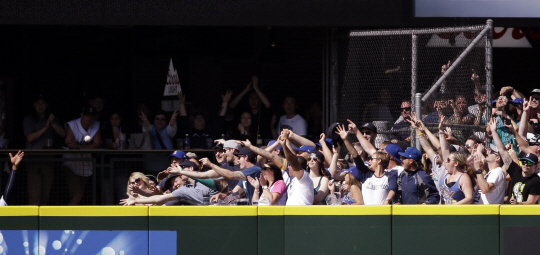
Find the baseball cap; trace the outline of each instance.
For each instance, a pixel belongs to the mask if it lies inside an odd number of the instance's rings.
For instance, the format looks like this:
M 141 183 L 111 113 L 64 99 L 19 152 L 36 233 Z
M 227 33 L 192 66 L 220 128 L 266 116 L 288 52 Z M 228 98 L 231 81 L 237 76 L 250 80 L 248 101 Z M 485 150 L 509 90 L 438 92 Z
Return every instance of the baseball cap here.
M 395 144 L 398 145 L 401 149 L 402 151 L 401 152 L 405 151 L 410 145 L 410 144 L 404 141 L 399 141 Z
M 333 143 L 332 139 L 328 138 L 325 139 L 325 145 L 326 143 L 327 147 L 332 148 L 333 144 Z M 321 144 L 319 143 L 314 143 L 318 146 L 321 147 Z
M 399 156 L 398 152 L 403 152 L 403 151 L 398 145 L 392 144 L 390 144 L 386 146 L 385 149 L 387 152 L 389 154 L 397 161 L 402 164 L 404 163 L 400 160 L 400 154 Z
M 368 129 L 374 132 L 375 133 L 377 133 L 377 128 L 371 123 L 366 123 L 360 127 L 359 130 L 366 129 Z
M 353 166 L 353 167 L 347 169 L 343 169 L 342 172 L 349 173 L 351 173 L 356 179 L 360 180 L 361 177 L 357 168 L 355 167 L 357 166 Z
M 320 151 L 317 150 L 313 151 L 310 155 L 310 157 L 313 157 L 314 156 L 318 158 L 318 161 L 319 159 L 322 163 L 323 162 L 325 161 L 325 157 L 324 156 Z
M 449 152 L 462 152 L 463 150 L 464 149 L 460 146 L 452 144 L 449 144 Z
M 238 143 L 234 140 L 228 140 L 224 143 L 223 148 L 230 148 L 235 149 L 239 151 L 242 147 L 242 145 Z
M 181 150 L 177 150 L 173 152 L 168 158 L 170 161 L 171 157 L 174 157 L 182 159 L 188 159 L 187 155 L 182 151 Z
M 404 157 L 407 158 L 413 159 L 415 161 L 420 161 L 422 157 L 422 155 L 420 151 L 416 148 L 412 147 L 408 147 L 405 151 L 406 152 L 398 152 L 399 155 Z
M 526 160 L 532 162 L 533 164 L 537 164 L 538 163 L 538 159 L 537 155 L 533 154 L 535 153 L 530 153 L 524 154 L 524 153 L 520 155 L 519 160 Z
M 180 166 L 182 166 L 193 167 L 194 171 L 198 171 L 199 169 L 198 165 L 194 162 L 187 160 L 189 161 L 185 161 L 180 164 Z
M 536 144 L 540 143 L 540 135 L 536 135 L 532 133 L 527 133 L 527 141 L 529 144 L 533 143 L 531 144 Z
M 178 174 L 170 174 L 161 181 L 158 185 L 160 188 L 161 186 L 161 190 L 164 191 L 168 190 L 173 191 L 173 184 L 170 182 L 174 179 L 179 176 L 181 176 Z
M 304 145 L 302 146 L 296 150 L 303 151 L 308 153 L 312 153 L 315 149 L 314 147 L 306 145 Z
M 534 89 L 529 93 L 532 94 L 540 94 L 540 89 Z
M 239 156 L 244 156 L 244 155 L 253 160 L 255 160 L 257 156 L 257 154 L 247 147 L 244 147 L 240 149 L 239 153 L 234 153 L 234 155 Z
M 326 137 L 328 137 L 332 140 L 332 144 L 336 144 L 340 146 L 344 144 L 344 143 L 339 134 L 336 133 L 338 124 L 339 125 L 341 125 L 341 123 L 335 122 L 337 123 L 332 123 L 327 130 L 326 135 Z
M 90 106 L 87 106 L 82 109 L 81 113 L 87 115 L 96 115 L 97 111 L 94 107 Z
M 522 99 L 524 98 L 516 98 L 511 101 L 509 103 L 521 105 L 523 105 L 524 100 Z
M 219 142 L 215 142 L 213 146 L 212 145 L 212 149 L 223 149 L 224 145 L 223 144 Z

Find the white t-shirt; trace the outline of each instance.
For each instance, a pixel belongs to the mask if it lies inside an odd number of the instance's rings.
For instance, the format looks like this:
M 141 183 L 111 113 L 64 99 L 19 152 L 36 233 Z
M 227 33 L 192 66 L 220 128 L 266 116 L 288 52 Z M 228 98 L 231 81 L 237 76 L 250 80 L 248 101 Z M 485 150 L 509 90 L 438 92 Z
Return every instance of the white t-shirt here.
M 291 181 L 289 174 L 286 172 L 288 171 L 282 170 L 281 169 L 282 173 L 283 180 L 288 187 Z
M 280 134 L 280 127 L 283 125 L 287 125 L 291 127 L 293 132 L 298 135 L 303 136 L 307 135 L 307 122 L 298 114 L 291 119 L 287 119 L 286 114 L 280 117 L 277 129 L 277 134 Z
M 288 187 L 287 194 L 288 199 L 286 205 L 312 205 L 314 200 L 314 186 L 312 180 L 309 176 L 309 172 L 304 169 L 304 173 L 301 179 L 293 178 L 290 183 Z
M 490 170 L 485 177 L 485 178 L 488 183 L 492 183 L 496 186 L 495 190 L 494 190 L 487 194 L 482 193 L 481 189 L 478 190 L 481 196 L 481 200 L 476 203 L 479 204 L 503 204 L 504 200 L 506 185 L 506 177 L 504 172 L 501 167 L 497 167 L 497 168 Z
M 362 194 L 365 205 L 381 205 L 385 200 L 389 192 L 389 178 L 390 172 L 386 172 L 382 177 L 377 177 L 373 174 L 372 176 L 367 178 L 362 185 Z

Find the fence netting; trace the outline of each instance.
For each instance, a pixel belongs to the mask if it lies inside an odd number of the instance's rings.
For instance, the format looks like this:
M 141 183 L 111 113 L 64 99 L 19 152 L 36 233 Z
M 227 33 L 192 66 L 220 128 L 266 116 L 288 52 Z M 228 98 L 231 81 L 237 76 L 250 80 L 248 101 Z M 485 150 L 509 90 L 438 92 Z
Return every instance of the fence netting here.
M 399 30 L 349 31 L 348 36 L 341 39 L 339 55 L 340 78 L 339 111 L 338 122 L 345 123 L 348 118 L 359 125 L 370 121 L 377 127 L 378 135 L 376 141 L 376 147 L 384 141 L 399 140 L 410 142 L 410 125 L 403 120 L 414 108 L 414 93 L 425 94 L 460 56 L 480 33 L 485 26 L 471 26 L 472 27 L 448 28 L 430 29 L 431 33 L 419 29 L 414 31 L 423 31 L 416 34 L 416 58 L 413 56 L 413 30 L 407 29 Z M 483 123 L 483 116 L 478 117 L 479 102 L 485 104 L 486 46 L 487 37 L 485 33 L 473 47 L 467 51 L 460 62 L 452 71 L 438 89 L 434 91 L 422 105 L 422 118 L 429 128 L 436 130 L 440 115 L 444 115 L 448 124 L 454 124 L 452 130 L 454 136 L 463 143 L 472 134 L 484 139 L 484 133 L 475 129 Z M 416 88 L 411 86 L 414 77 L 416 77 Z

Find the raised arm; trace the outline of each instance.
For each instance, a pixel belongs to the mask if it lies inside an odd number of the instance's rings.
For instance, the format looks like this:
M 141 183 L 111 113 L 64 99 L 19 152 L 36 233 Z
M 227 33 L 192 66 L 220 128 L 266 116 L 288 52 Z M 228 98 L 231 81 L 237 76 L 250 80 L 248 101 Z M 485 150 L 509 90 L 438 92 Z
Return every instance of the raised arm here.
M 339 156 L 339 150 L 334 145 L 333 149 L 333 153 L 332 160 L 328 169 L 332 176 L 334 180 L 343 181 L 345 178 L 346 173 L 341 171 L 338 172 L 337 169 L 337 164 Z
M 187 116 L 187 111 L 185 105 L 185 95 L 182 94 L 182 92 L 178 92 L 177 97 L 178 95 L 179 103 L 179 115 L 182 116 Z
M 322 152 L 325 158 L 325 162 L 324 163 L 325 167 L 328 167 L 330 163 L 330 159 L 332 158 L 332 153 L 328 147 L 325 140 L 326 138 L 325 134 L 323 133 L 321 133 L 319 143 L 321 144 Z
M 177 200 L 177 198 L 171 193 L 167 194 L 161 195 L 156 195 L 149 197 L 144 198 L 140 197 L 136 198 L 131 195 L 128 194 L 128 199 L 122 199 L 120 203 L 124 205 L 125 206 L 139 204 L 163 204 L 167 202 Z
M 247 93 L 251 90 L 253 82 L 253 81 L 249 83 L 243 91 L 230 102 L 229 107 L 233 109 L 234 109 Z
M 185 171 L 181 169 L 179 165 L 178 165 L 174 167 L 169 167 L 166 171 L 170 174 L 179 174 L 184 175 L 191 178 L 207 179 L 212 178 L 219 178 L 220 176 L 218 173 L 213 170 L 209 170 L 204 172 L 192 171 Z M 204 159 L 208 160 L 207 158 Z M 201 161 L 203 160 L 202 158 Z
M 263 94 L 258 85 L 258 77 L 256 76 L 252 76 L 252 82 L 254 91 L 256 92 L 259 97 L 261 101 L 267 109 L 271 107 L 271 105 L 267 97 Z
M 510 156 L 506 150 L 505 146 L 497 132 L 497 117 L 492 117 L 488 125 L 490 129 L 492 134 L 493 140 L 503 161 L 503 165 L 502 168 L 505 172 L 506 174 L 506 171 L 512 162 L 512 160 Z
M 310 140 L 295 133 L 291 131 L 290 139 L 293 143 L 301 146 L 304 145 L 313 146 L 311 147 L 316 147 L 315 143 L 314 143 Z
M 521 117 L 520 123 L 519 130 L 518 134 L 524 137 L 526 137 L 528 131 L 532 129 L 530 128 L 529 127 L 529 121 L 530 103 L 528 102 L 530 102 L 532 98 L 530 98 L 529 101 L 525 101 L 524 100 L 523 107 L 523 111 Z
M 444 119 L 444 115 L 442 115 L 442 118 L 440 115 L 439 132 L 438 130 L 440 144 L 441 146 L 441 154 L 443 162 L 445 162 L 449 155 L 449 146 L 447 140 L 446 142 L 445 134 L 443 129 Z
M 177 119 L 178 111 L 174 111 L 169 122 L 169 124 L 167 127 L 167 133 L 170 137 L 174 137 L 176 135 L 177 129 Z
M 304 171 L 301 167 L 301 166 L 296 156 L 289 148 L 290 144 L 289 137 L 288 139 L 289 134 L 287 129 L 286 129 L 282 131 L 282 133 L 279 138 L 279 141 L 282 145 L 284 152 L 286 158 L 289 163 L 289 170 L 293 171 L 289 171 L 289 175 L 294 178 L 300 179 L 303 177 Z
M 230 90 L 229 90 L 224 94 L 226 95 L 222 95 L 222 105 L 220 109 L 219 116 L 225 116 L 227 111 L 228 102 L 229 102 L 232 95 L 232 91 Z
M 282 167 L 283 163 L 283 159 L 281 156 L 273 154 L 269 151 L 260 148 L 252 145 L 250 141 L 247 138 L 246 141 L 236 141 L 236 142 L 241 144 L 245 147 L 247 147 L 254 152 L 259 155 L 265 158 L 266 159 L 270 160 L 280 168 Z M 271 147 L 273 147 L 273 149 L 272 150 L 278 147 L 280 143 L 276 141 Z
M 355 123 L 348 119 L 347 120 L 349 123 L 349 131 L 350 131 L 354 132 L 361 145 L 364 150 L 368 155 L 373 156 L 371 155 L 377 151 L 374 145 L 373 145 L 362 135 L 360 131 L 357 127 Z
M 358 153 L 352 144 L 348 139 L 348 131 L 345 131 L 345 129 L 344 125 L 339 125 L 337 126 L 336 127 L 337 131 L 336 132 L 342 139 L 352 158 L 356 158 L 358 155 Z
M 240 171 L 233 171 L 226 169 L 220 167 L 214 164 L 207 158 L 204 158 L 200 160 L 201 164 L 210 168 L 216 172 L 219 175 L 225 178 L 225 179 L 236 180 L 246 180 L 246 176 Z M 183 174 L 189 171 L 183 171 L 182 174 Z M 200 177 L 196 177 L 194 178 L 198 178 Z

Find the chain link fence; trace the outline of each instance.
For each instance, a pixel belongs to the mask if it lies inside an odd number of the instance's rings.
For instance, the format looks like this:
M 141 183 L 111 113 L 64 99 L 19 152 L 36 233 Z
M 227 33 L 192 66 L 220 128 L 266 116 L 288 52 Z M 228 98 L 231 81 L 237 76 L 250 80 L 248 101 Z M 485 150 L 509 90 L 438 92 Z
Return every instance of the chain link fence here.
M 403 118 L 408 118 L 411 112 L 421 112 L 422 119 L 430 129 L 437 129 L 439 117 L 443 116 L 451 128 L 453 135 L 460 141 L 464 143 L 469 136 L 474 135 L 483 140 L 484 134 L 481 130 L 489 111 L 490 102 L 485 99 L 491 97 L 491 72 L 491 22 L 486 25 L 441 28 L 359 31 L 349 31 L 348 37 L 341 39 L 339 52 L 340 82 L 338 121 L 345 124 L 349 118 L 359 126 L 367 122 L 373 123 L 377 128 L 376 146 L 385 141 L 406 141 L 414 145 L 416 139 L 411 139 L 411 127 Z M 421 104 L 415 102 L 415 93 L 420 93 Z

